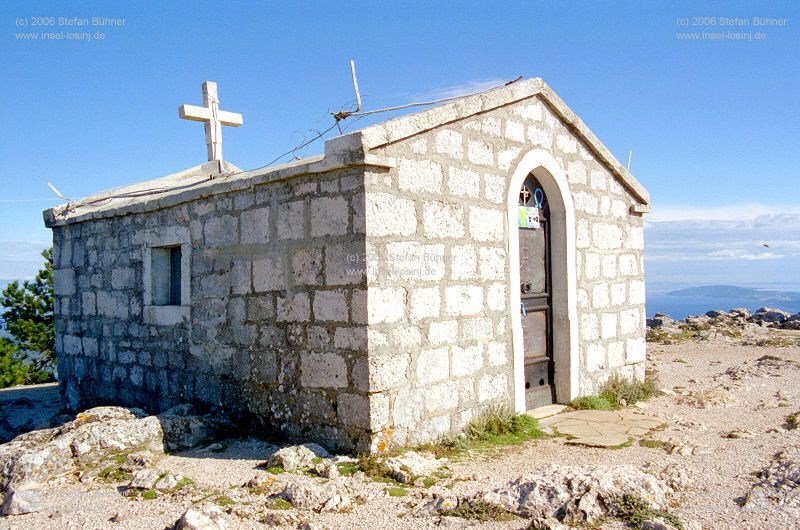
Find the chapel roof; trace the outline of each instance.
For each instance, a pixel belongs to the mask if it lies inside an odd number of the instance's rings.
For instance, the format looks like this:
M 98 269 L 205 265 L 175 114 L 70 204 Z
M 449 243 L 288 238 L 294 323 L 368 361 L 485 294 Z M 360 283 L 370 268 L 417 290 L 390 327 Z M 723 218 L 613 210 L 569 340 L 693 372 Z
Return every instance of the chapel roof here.
M 355 166 L 395 167 L 395 160 L 369 152 L 455 121 L 533 98 L 539 98 L 580 138 L 640 204 L 643 212 L 649 205 L 649 193 L 613 155 L 585 124 L 541 78 L 521 79 L 481 93 L 466 96 L 414 113 L 393 118 L 347 134 L 328 139 L 325 143 L 324 154 L 312 156 L 273 166 L 245 171 L 226 161 L 213 161 L 158 178 L 101 192 L 80 200 L 57 206 L 44 211 L 45 224 L 49 227 L 74 223 L 87 220 L 156 210 L 221 193 L 244 189 L 264 183 Z

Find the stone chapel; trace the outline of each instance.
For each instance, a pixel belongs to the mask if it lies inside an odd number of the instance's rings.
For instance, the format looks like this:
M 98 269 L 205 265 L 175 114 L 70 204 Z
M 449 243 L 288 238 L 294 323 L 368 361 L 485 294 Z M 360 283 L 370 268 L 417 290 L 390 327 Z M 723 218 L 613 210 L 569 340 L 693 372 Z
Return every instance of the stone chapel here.
M 526 79 L 326 140 L 323 154 L 255 171 L 242 171 L 221 157 L 221 125 L 241 125 L 241 115 L 219 110 L 215 84 L 205 84 L 205 107 L 182 106 L 181 117 L 205 122 L 210 162 L 174 174 L 102 193 L 44 211 L 45 224 L 53 230 L 56 346 L 63 403 L 74 410 L 100 404 L 136 405 L 154 413 L 181 403 L 222 413 L 247 428 L 323 444 L 339 451 L 379 451 L 390 446 L 424 443 L 459 430 L 486 406 L 503 402 L 518 412 L 591 394 L 613 373 L 642 380 L 645 371 L 643 237 L 643 216 L 649 209 L 649 194 L 542 79 Z

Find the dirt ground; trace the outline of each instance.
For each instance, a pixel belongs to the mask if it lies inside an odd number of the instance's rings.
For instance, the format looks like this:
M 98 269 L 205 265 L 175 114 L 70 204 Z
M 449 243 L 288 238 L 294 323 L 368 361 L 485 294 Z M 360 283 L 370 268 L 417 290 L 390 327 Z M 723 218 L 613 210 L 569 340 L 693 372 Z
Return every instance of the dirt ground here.
M 690 476 L 690 487 L 679 493 L 671 510 L 680 520 L 697 522 L 705 529 L 790 529 L 800 525 L 790 512 L 777 506 L 740 507 L 740 503 L 756 479 L 754 473 L 768 466 L 776 453 L 800 448 L 800 429 L 785 429 L 787 415 L 800 411 L 800 348 L 740 346 L 722 343 L 689 342 L 675 345 L 648 345 L 649 366 L 656 370 L 665 394 L 633 407 L 637 412 L 662 419 L 667 426 L 644 437 L 646 446 L 636 440 L 626 448 L 606 449 L 570 445 L 564 437 L 546 438 L 448 464 L 451 477 L 434 486 L 462 495 L 491 490 L 530 471 L 555 463 L 578 465 L 602 464 L 614 465 L 631 464 L 643 470 L 658 471 L 675 463 Z M 160 529 L 172 525 L 189 506 L 226 499 L 230 528 L 264 528 L 257 515 L 264 513 L 264 500 L 241 486 L 260 472 L 257 468 L 276 447 L 256 439 L 226 440 L 219 452 L 196 450 L 164 457 L 158 468 L 188 476 L 196 482 L 192 487 L 150 500 L 123 496 L 120 485 L 93 482 L 84 484 L 68 478 L 43 490 L 46 508 L 38 513 L 0 518 L 0 528 L 101 528 Z M 407 497 L 389 497 L 386 483 L 353 480 L 353 496 L 359 500 L 350 512 L 317 514 L 289 509 L 281 512 L 286 521 L 306 521 L 320 528 L 410 529 L 433 528 L 442 523 L 441 517 L 413 517 L 406 513 L 425 493 L 426 488 L 413 487 Z M 527 528 L 528 520 L 484 523 L 475 528 Z M 13 402 L 0 399 L 4 407 L 0 415 L 6 419 L 15 414 Z M 609 521 L 599 528 L 623 528 L 620 522 Z

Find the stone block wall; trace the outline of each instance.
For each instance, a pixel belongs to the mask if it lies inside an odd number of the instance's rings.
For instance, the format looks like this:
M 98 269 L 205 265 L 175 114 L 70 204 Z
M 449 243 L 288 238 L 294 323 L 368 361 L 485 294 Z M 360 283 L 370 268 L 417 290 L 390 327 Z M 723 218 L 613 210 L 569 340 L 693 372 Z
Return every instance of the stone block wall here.
M 553 274 L 576 274 L 578 319 L 570 324 L 579 328 L 580 377 L 578 394 L 590 394 L 613 373 L 643 379 L 645 354 L 644 329 L 643 220 L 629 211 L 636 202 L 582 140 L 566 127 L 545 102 L 536 97 L 457 121 L 369 151 L 397 159 L 397 167 L 390 170 L 371 169 L 366 172 L 366 213 L 370 399 L 374 404 L 373 428 L 383 428 L 375 443 L 379 445 L 425 442 L 458 430 L 489 403 L 505 402 L 513 407 L 513 367 L 511 310 L 508 288 L 509 269 L 519 265 L 508 261 L 509 225 L 506 217 L 509 181 L 519 160 L 533 148 L 549 150 L 567 175 L 576 217 L 576 256 L 575 271 L 553 270 Z
M 222 194 L 160 210 L 94 220 L 54 227 L 54 267 L 56 324 L 60 382 L 65 402 L 74 409 L 104 403 L 119 403 L 157 411 L 185 402 L 228 414 L 233 421 L 265 433 L 279 432 L 292 437 L 317 440 L 335 449 L 367 449 L 370 441 L 370 405 L 365 378 L 367 344 L 366 329 L 367 312 L 365 276 L 352 260 L 364 255 L 365 210 L 362 169 L 350 169 L 303 177 Z M 190 298 L 186 317 L 175 322 L 153 322 L 144 310 L 145 248 L 153 237 L 167 242 L 170 233 L 186 233 L 190 244 Z

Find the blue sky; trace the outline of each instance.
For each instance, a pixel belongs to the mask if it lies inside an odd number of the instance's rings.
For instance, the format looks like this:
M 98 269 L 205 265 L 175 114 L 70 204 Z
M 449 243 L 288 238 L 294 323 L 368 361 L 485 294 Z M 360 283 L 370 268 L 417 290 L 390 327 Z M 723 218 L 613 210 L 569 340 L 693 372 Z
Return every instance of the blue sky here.
M 649 2 L 306 2 L 145 2 L 4 2 L 0 8 L 0 75 L 8 94 L 1 114 L 3 166 L 0 205 L 0 280 L 32 275 L 50 235 L 41 222 L 41 210 L 55 203 L 45 183 L 52 181 L 70 198 L 165 174 L 205 161 L 202 125 L 177 119 L 177 107 L 182 103 L 199 104 L 202 80 L 217 80 L 223 109 L 244 113 L 244 127 L 224 130 L 225 158 L 242 168 L 261 166 L 331 122 L 327 114 L 353 102 L 347 60 L 355 58 L 366 109 L 467 91 L 522 76 L 543 77 L 623 162 L 633 150 L 632 172 L 651 191 L 653 206 L 647 229 L 649 281 L 800 284 L 800 103 L 800 8 L 796 2 L 653 3 Z M 124 17 L 124 27 L 31 27 L 36 17 Z M 785 18 L 787 26 L 751 27 L 692 26 L 696 17 Z M 678 32 L 761 31 L 767 37 L 759 41 L 681 41 Z M 25 40 L 16 34 L 43 31 L 102 31 L 106 38 L 89 42 Z M 322 151 L 318 142 L 306 154 Z

